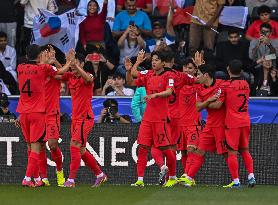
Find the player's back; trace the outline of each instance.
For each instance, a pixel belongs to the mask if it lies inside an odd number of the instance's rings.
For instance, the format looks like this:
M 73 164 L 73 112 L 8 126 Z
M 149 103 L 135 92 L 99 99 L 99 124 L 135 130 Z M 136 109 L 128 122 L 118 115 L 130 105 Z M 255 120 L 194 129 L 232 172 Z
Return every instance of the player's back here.
M 61 82 L 58 80 L 53 79 L 55 78 L 49 77 L 46 80 L 46 86 L 45 84 L 46 90 L 45 96 L 46 98 L 46 113 L 49 115 L 60 113 L 60 90 Z
M 250 119 L 248 111 L 248 103 L 250 90 L 249 85 L 245 80 L 241 80 L 240 78 L 232 78 L 231 80 L 227 81 L 225 91 L 225 95 L 226 101 L 225 99 L 226 109 L 226 118 L 225 123 L 228 128 L 232 128 L 250 126 Z
M 44 67 L 49 65 L 26 64 L 20 64 L 18 67 L 18 81 L 20 93 L 19 104 L 18 102 L 17 112 L 22 113 L 29 113 L 44 112 L 46 111 L 45 102 L 45 86 L 46 74 L 45 69 Z

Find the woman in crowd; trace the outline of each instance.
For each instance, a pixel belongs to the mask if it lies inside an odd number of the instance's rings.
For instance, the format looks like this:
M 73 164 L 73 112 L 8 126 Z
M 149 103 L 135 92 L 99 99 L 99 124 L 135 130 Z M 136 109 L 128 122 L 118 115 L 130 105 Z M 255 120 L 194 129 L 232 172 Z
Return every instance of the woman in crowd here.
M 85 50 L 86 50 L 87 45 L 100 45 L 105 48 L 104 37 L 104 27 L 106 19 L 107 11 L 107 4 L 108 0 L 104 0 L 103 5 L 102 12 L 98 13 L 100 8 L 98 2 L 95 0 L 90 0 L 88 4 L 87 14 L 88 14 L 86 18 L 80 25 L 80 40 Z

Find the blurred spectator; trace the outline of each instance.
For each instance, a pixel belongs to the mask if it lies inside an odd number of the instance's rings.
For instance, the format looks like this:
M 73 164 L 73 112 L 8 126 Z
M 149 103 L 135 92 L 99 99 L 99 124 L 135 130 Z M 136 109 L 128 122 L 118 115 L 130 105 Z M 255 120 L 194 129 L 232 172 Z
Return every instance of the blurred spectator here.
M 113 90 L 106 95 L 108 96 L 133 96 L 134 94 L 134 90 L 129 88 L 125 88 L 124 86 L 125 82 L 125 76 L 119 73 L 115 73 L 113 77 L 113 79 L 108 79 L 105 84 L 103 88 L 102 93 L 103 97 L 105 95 L 108 88 L 112 88 Z
M 2 87 L 2 89 L 4 88 L 5 89 L 5 93 L 8 94 L 9 92 L 13 95 L 15 95 L 19 94 L 18 87 L 17 83 L 13 76 L 7 71 L 6 70 L 2 62 L 0 62 L 0 81 L 2 78 L 2 83 L 0 84 L 4 83 L 2 84 L 6 85 Z M 7 90 L 8 88 L 8 92 Z
M 121 123 L 131 123 L 132 121 L 129 115 L 120 115 L 118 111 L 118 102 L 114 99 L 108 99 L 103 102 L 103 106 L 104 108 L 102 109 L 100 117 L 99 117 L 97 122 L 100 123 L 116 123 L 114 124 Z
M 225 6 L 245 6 L 245 0 L 227 0 L 225 4 Z
M 153 5 L 152 0 L 137 0 L 136 3 L 137 10 L 140 10 L 145 12 L 150 15 L 152 14 L 153 9 Z M 119 12 L 123 10 L 124 8 L 125 10 L 125 0 L 117 0 L 117 12 Z
M 166 45 L 170 45 L 175 43 L 175 33 L 172 22 L 173 18 L 173 12 L 170 6 L 169 11 L 169 13 L 167 17 L 166 30 L 165 32 L 165 28 L 164 25 L 159 21 L 155 21 L 153 24 L 153 31 L 152 29 L 153 38 L 151 39 L 146 40 L 146 51 L 147 53 L 151 53 L 157 46 L 160 46 L 160 44 L 165 43 Z
M 58 10 L 57 14 L 61 14 L 66 12 L 77 7 L 77 1 L 75 0 L 56 0 L 56 2 L 58 6 Z
M 259 39 L 255 39 L 251 41 L 249 49 L 249 58 L 253 60 L 254 61 L 256 61 L 262 57 L 267 56 L 265 55 L 273 54 L 277 55 L 278 43 L 278 39 L 271 39 L 269 38 L 272 32 L 272 28 L 270 24 L 266 23 L 263 23 L 260 27 L 260 37 Z M 276 57 L 272 59 L 272 60 L 276 59 Z
M 16 119 L 16 115 L 15 114 L 10 112 L 8 107 L 10 103 L 9 102 L 8 97 L 5 93 L 1 93 L 0 96 L 0 122 L 10 122 L 15 120 Z
M 213 28 L 216 29 L 218 25 L 219 16 L 221 12 L 226 1 L 224 0 L 209 0 L 211 1 L 203 0 L 196 0 L 196 3 L 194 7 L 193 14 L 193 15 L 198 17 L 205 22 L 206 22 L 206 25 L 202 25 L 200 22 L 193 18 L 192 17 L 192 22 L 190 26 L 189 39 L 189 48 L 190 56 L 193 56 L 198 49 L 199 49 L 201 41 L 203 41 L 204 49 L 212 50 L 214 49 L 214 45 L 216 33 L 209 28 Z
M 15 0 L 1 0 L 0 3 L 0 31 L 1 31 L 5 32 L 8 36 L 8 45 L 15 47 L 16 41 L 16 30 L 17 26 L 16 17 L 16 10 L 15 5 L 17 1 Z
M 33 20 L 36 15 L 39 15 L 39 9 L 46 9 L 53 13 L 57 12 L 58 11 L 58 7 L 55 1 L 56 0 L 20 0 L 21 6 L 22 4 L 25 8 L 24 19 L 24 24 L 23 33 L 24 37 L 23 38 L 22 47 L 25 48 L 30 44 L 31 38 L 31 34 L 33 26 Z M 25 55 L 25 50 L 24 53 Z
M 248 48 L 249 44 L 244 41 L 241 41 L 239 33 L 237 30 L 231 30 L 229 31 L 228 32 L 228 41 L 223 42 L 219 42 L 216 46 L 216 67 L 218 71 L 216 73 L 216 78 L 227 79 L 229 78 L 229 76 L 226 69 L 230 61 L 235 59 L 240 60 L 243 64 L 243 68 L 247 68 L 249 63 Z M 249 76 L 246 72 L 245 77 Z
M 107 0 L 104 1 L 102 9 L 100 13 L 98 13 L 99 9 L 98 1 L 94 0 L 90 0 L 88 4 L 88 8 L 87 15 L 86 19 L 80 24 L 80 40 L 85 50 L 86 50 L 86 46 L 89 44 L 92 45 L 96 45 L 98 44 L 105 48 L 104 35 L 104 25 L 106 20 L 107 10 Z
M 263 60 L 262 66 L 261 66 L 255 70 L 255 76 L 254 83 L 255 93 L 252 94 L 255 94 L 257 96 L 278 96 L 278 80 L 277 69 L 273 68 L 272 61 L 270 60 Z
M 60 90 L 60 96 L 68 96 L 69 95 L 68 88 L 66 83 L 62 81 L 61 83 Z
M 249 14 L 253 14 L 252 13 L 254 7 L 259 7 L 263 5 L 266 5 L 270 7 L 277 7 L 278 5 L 278 4 L 277 0 L 245 0 L 246 4 L 246 6 L 247 6 L 249 10 Z
M 109 76 L 113 76 L 115 66 L 108 60 L 104 57 L 102 53 L 96 50 L 87 55 L 86 60 L 87 61 L 84 66 L 85 71 L 88 68 L 86 67 L 91 67 L 88 69 L 91 69 L 94 76 L 95 76 L 94 85 L 94 96 L 97 96 L 102 95 L 102 90 L 104 86 L 107 81 Z
M 5 93 L 7 95 L 11 95 L 10 91 L 9 90 L 1 78 L 0 79 L 0 93 Z
M 118 40 L 118 46 L 120 50 L 120 58 L 119 65 L 120 65 L 117 69 L 117 71 L 124 75 L 126 71 L 124 67 L 125 58 L 130 58 L 136 56 L 137 56 L 140 50 L 145 49 L 146 46 L 145 43 L 144 39 L 142 38 L 138 28 L 136 26 L 130 25 Z
M 17 81 L 16 63 L 17 60 L 16 55 L 16 50 L 12 47 L 8 45 L 7 36 L 7 34 L 3 32 L 0 32 L 0 60 L 4 66 L 6 70 L 7 71 L 13 76 L 16 81 Z
M 117 38 L 121 36 L 125 31 L 128 27 L 130 25 L 134 26 L 136 25 L 139 29 L 140 33 L 141 33 L 146 36 L 150 36 L 151 34 L 151 22 L 147 14 L 143 11 L 137 10 L 136 5 L 136 0 L 125 0 L 126 2 L 127 9 L 126 11 L 122 11 L 118 13 L 115 19 L 112 31 L 114 37 Z
M 272 32 L 270 36 L 269 37 L 270 39 L 274 39 L 278 38 L 278 24 L 275 20 L 271 20 L 270 17 L 271 13 L 271 9 L 267 6 L 265 5 L 260 6 L 257 11 L 260 18 L 259 20 L 255 20 L 249 27 L 246 33 L 246 39 L 249 40 L 259 39 L 261 35 L 260 34 L 260 27 L 263 23 L 267 23 L 271 25 L 272 29 Z
M 142 121 L 142 118 L 146 108 L 146 102 L 144 98 L 146 95 L 146 91 L 145 87 L 138 87 L 136 90 L 134 95 L 132 99 L 131 106 L 132 112 L 136 122 L 139 123 Z

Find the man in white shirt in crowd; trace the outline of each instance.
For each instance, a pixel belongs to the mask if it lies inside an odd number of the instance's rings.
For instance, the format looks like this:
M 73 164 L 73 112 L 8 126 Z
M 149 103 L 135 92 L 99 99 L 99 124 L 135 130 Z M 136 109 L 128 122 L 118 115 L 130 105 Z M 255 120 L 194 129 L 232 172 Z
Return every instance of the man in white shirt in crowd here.
M 105 84 L 102 91 L 102 95 L 106 95 L 106 92 L 108 88 L 112 88 L 114 90 L 110 92 L 108 92 L 107 96 L 133 96 L 134 94 L 134 90 L 129 88 L 125 88 L 124 86 L 125 82 L 125 78 L 122 74 L 118 73 L 115 73 L 113 77 L 113 79 L 108 79 Z
M 3 32 L 0 32 L 0 60 L 4 66 L 6 70 L 7 71 L 13 76 L 16 81 L 17 81 L 16 63 L 16 50 L 12 47 L 8 45 L 8 43 L 7 34 Z

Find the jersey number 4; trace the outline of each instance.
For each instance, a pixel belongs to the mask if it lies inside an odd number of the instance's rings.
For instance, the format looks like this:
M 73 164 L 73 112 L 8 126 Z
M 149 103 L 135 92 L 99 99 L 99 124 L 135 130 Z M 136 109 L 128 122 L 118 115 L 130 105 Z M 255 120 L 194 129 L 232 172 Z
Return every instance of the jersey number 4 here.
M 247 102 L 247 98 L 245 94 L 238 94 L 237 97 L 242 98 L 243 98 L 243 102 L 241 106 L 239 107 L 238 112 L 247 112 L 246 104 Z
M 33 92 L 31 91 L 31 87 L 30 83 L 31 85 L 30 81 L 31 83 L 30 79 L 27 79 L 22 87 L 21 92 L 23 93 L 27 93 L 29 98 L 30 96 L 31 98 L 31 96 Z

